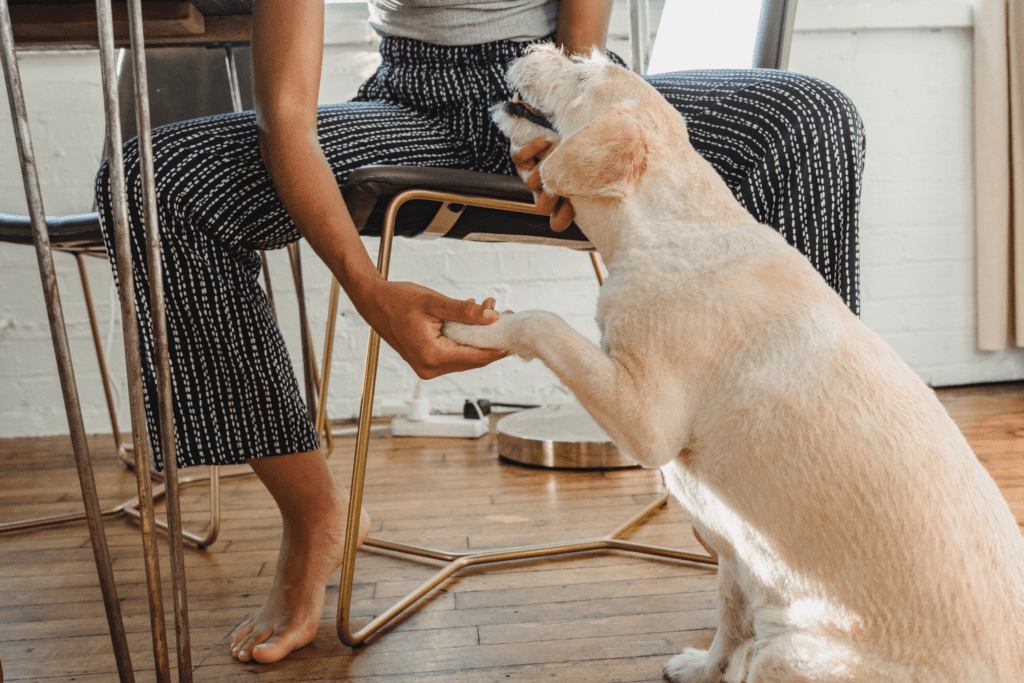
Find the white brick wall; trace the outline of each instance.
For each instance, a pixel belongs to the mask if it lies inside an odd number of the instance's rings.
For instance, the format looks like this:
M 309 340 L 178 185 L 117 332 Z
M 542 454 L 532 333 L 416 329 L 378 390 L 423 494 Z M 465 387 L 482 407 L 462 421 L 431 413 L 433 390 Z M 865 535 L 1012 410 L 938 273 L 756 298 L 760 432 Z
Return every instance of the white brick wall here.
M 858 106 L 867 129 L 867 154 L 861 215 L 862 319 L 891 345 L 928 384 L 942 386 L 1024 378 L 1024 349 L 990 353 L 975 349 L 975 292 L 972 141 L 972 3 L 959 0 L 937 0 L 930 2 L 894 2 L 869 4 L 858 2 L 800 3 L 790 69 L 817 76 L 843 89 Z
M 971 44 L 969 1 L 863 3 L 800 0 L 790 68 L 831 81 L 855 99 L 867 124 L 868 150 L 862 213 L 863 316 L 927 382 L 942 385 L 1024 378 L 1024 353 L 979 353 L 974 346 L 973 220 L 970 142 Z M 437 242 L 398 243 L 391 276 L 420 282 L 457 298 L 496 296 L 501 306 L 517 309 L 544 308 L 558 312 L 596 341 L 593 308 L 597 290 L 587 255 L 552 248 Z M 24 54 L 20 57 L 48 213 L 88 211 L 103 133 L 96 54 Z M 67 429 L 32 248 L 0 245 L 0 437 L 65 433 Z M 516 402 L 563 402 L 567 393 L 541 364 L 510 360 L 427 384 L 436 406 L 457 410 L 465 394 Z M 87 431 L 102 432 L 109 428 L 73 259 L 56 255 Z M 325 53 L 322 101 L 346 99 L 377 61 L 364 24 L 349 21 L 351 9 L 333 13 L 334 44 Z M 346 300 L 338 323 L 329 406 L 334 418 L 355 415 L 367 328 Z M 25 202 L 6 113 L 0 115 L 0 208 L 23 212 Z M 297 359 L 299 348 L 291 279 L 283 253 L 270 255 L 278 307 L 287 340 Z M 321 345 L 330 276 L 309 249 L 303 251 L 314 336 Z M 396 354 L 384 349 L 377 400 L 404 400 L 417 380 Z M 88 265 L 106 343 L 111 312 L 108 267 L 98 260 Z M 115 321 L 107 355 L 118 378 L 124 375 L 119 321 Z M 612 47 L 626 57 L 624 12 L 616 14 Z M 121 421 L 128 425 L 124 382 L 118 381 Z M 65 103 L 69 90 L 82 113 L 70 113 Z M 375 240 L 367 240 L 367 246 L 376 255 Z

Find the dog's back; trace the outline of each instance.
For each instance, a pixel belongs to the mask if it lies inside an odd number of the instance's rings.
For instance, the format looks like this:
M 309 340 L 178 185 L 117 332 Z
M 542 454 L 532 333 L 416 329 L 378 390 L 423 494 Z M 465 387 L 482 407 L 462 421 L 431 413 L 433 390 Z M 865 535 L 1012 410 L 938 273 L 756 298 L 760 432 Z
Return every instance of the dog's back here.
M 934 394 L 881 339 L 857 320 L 803 258 L 778 246 L 774 232 L 750 238 L 769 249 L 737 249 L 735 235 L 710 232 L 694 239 L 712 242 L 692 253 L 731 254 L 728 269 L 700 279 L 680 277 L 680 292 L 648 270 L 643 279 L 660 281 L 659 301 L 676 298 L 688 331 L 676 340 L 683 356 L 673 361 L 686 369 L 716 356 L 718 368 L 709 368 L 700 398 L 689 401 L 692 445 L 671 464 L 683 495 L 700 499 L 683 502 L 708 530 L 721 555 L 734 558 L 767 608 L 791 612 L 794 605 L 819 604 L 826 612 L 818 625 L 862 655 L 905 665 L 909 681 L 992 682 L 1024 681 L 1024 539 L 1004 498 Z M 741 520 L 743 529 L 729 529 L 728 520 Z M 761 225 L 737 230 L 769 231 Z M 716 238 L 734 242 L 715 247 Z M 652 302 L 633 301 L 640 309 Z
M 799 252 L 744 211 L 712 167 L 690 147 L 684 121 L 647 83 L 598 57 L 569 59 L 552 49 L 539 48 L 512 66 L 509 79 L 527 103 L 550 119 L 560 144 L 539 166 L 547 192 L 571 198 L 579 226 L 608 262 L 609 274 L 598 303 L 603 353 L 552 314 L 525 311 L 484 327 L 448 326 L 445 333 L 459 341 L 543 359 L 623 449 L 647 466 L 663 468 L 670 486 L 703 536 L 719 553 L 720 626 L 710 651 L 685 650 L 665 668 L 672 681 L 694 683 L 741 680 L 780 683 L 1024 683 L 1024 539 L 1000 493 L 934 395 L 881 339 L 859 321 Z M 495 116 L 516 146 L 541 133 L 532 124 Z

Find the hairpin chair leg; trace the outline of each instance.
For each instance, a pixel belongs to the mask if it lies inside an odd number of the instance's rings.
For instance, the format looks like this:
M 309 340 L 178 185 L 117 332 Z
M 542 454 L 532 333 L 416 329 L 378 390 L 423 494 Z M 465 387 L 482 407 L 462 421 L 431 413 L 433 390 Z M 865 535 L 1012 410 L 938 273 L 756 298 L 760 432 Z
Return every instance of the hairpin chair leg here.
M 317 368 L 315 352 L 305 304 L 306 301 L 299 243 L 287 246 L 290 259 L 297 297 L 307 406 L 308 411 L 316 426 L 316 431 L 323 439 L 321 450 L 325 458 L 330 456 L 334 448 L 333 436 L 326 421 L 326 410 L 320 401 L 326 398 L 326 383 L 321 382 L 321 376 Z M 334 320 L 337 310 L 337 296 L 332 294 L 332 303 L 328 312 L 328 330 L 324 348 L 333 345 Z
M 370 329 L 354 459 L 336 627 L 340 640 L 348 646 L 358 646 L 454 574 L 469 567 L 595 551 L 616 550 L 713 566 L 717 563 L 709 556 L 624 540 L 667 503 L 669 495 L 666 491 L 618 528 L 602 537 L 478 552 L 454 553 L 370 538 L 365 540 L 364 545 L 407 555 L 411 558 L 423 558 L 448 563 L 431 578 L 358 630 L 352 630 L 351 605 L 359 527 L 369 444 L 370 425 L 381 337 Z M 389 204 L 380 245 L 377 269 L 387 279 L 397 212 L 403 203 L 413 199 L 430 199 L 528 213 L 536 212 L 532 204 L 420 190 L 408 190 L 397 195 Z M 600 261 L 594 258 L 593 263 L 601 277 Z
M 15 50 L 13 34 L 7 0 L 0 0 L 0 54 L 11 110 L 26 196 L 30 211 L 33 235 L 49 322 L 75 457 L 106 614 L 120 680 L 124 683 L 133 683 L 134 677 L 97 495 L 81 412 L 46 225 L 40 188 Z

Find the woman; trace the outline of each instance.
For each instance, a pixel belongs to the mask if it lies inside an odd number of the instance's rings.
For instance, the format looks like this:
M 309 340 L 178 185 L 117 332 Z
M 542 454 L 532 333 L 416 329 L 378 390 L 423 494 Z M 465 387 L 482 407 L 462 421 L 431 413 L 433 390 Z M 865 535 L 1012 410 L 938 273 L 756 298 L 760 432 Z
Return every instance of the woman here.
M 278 248 L 304 237 L 340 282 L 361 315 L 423 378 L 485 365 L 501 356 L 492 352 L 456 346 L 439 334 L 443 319 L 484 325 L 496 318 L 493 299 L 456 301 L 414 284 L 383 281 L 364 249 L 337 187 L 350 171 L 367 164 L 426 165 L 512 174 L 508 145 L 489 119 L 488 106 L 511 96 L 503 77 L 507 64 L 535 41 L 554 40 L 572 53 L 604 48 L 612 0 L 371 0 L 371 22 L 381 35 L 382 65 L 353 102 L 317 107 L 323 43 L 323 0 L 255 0 L 252 41 L 255 111 L 172 125 L 154 131 L 155 165 L 164 266 L 179 466 L 248 462 L 277 502 L 284 523 L 274 583 L 261 609 L 232 633 L 232 653 L 241 661 L 275 662 L 313 640 L 323 611 L 326 583 L 341 562 L 347 494 L 329 472 L 301 398 L 284 345 L 258 282 L 260 249 Z M 656 77 L 651 81 L 687 117 L 692 143 L 714 163 L 747 207 L 799 245 L 856 309 L 856 210 L 863 145 L 856 111 L 838 92 L 812 79 L 773 72 L 706 72 Z M 125 148 L 148 423 L 156 457 L 159 447 L 154 378 L 136 148 L 131 142 Z M 541 194 L 539 205 L 557 230 L 572 221 L 572 206 Z M 104 165 L 96 182 L 110 254 L 112 246 L 108 172 Z M 530 170 L 548 150 L 539 142 L 514 162 Z M 360 533 L 365 537 L 370 524 L 364 510 Z

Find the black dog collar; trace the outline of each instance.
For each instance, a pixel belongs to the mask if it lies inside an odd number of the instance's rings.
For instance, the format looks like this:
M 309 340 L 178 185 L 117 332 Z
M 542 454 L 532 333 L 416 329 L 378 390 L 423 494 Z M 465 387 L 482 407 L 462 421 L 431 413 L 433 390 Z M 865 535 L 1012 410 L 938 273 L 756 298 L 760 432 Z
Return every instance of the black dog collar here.
M 554 127 L 548 120 L 532 112 L 524 103 L 517 101 L 507 101 L 503 103 L 505 111 L 511 116 L 515 118 L 523 118 L 539 126 L 553 131 Z

